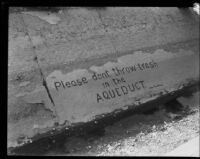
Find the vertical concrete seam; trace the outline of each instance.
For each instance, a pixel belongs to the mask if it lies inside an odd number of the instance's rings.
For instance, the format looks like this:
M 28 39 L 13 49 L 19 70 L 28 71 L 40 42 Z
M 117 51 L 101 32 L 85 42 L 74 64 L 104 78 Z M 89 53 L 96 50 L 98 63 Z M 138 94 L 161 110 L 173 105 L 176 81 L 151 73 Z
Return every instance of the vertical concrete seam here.
M 25 28 L 25 35 L 29 36 L 28 37 L 29 42 L 31 43 L 33 47 L 34 57 L 34 61 L 37 63 L 39 70 L 41 76 L 43 81 L 42 80 L 42 85 L 44 86 L 49 98 L 51 102 L 54 107 L 54 112 L 57 119 L 58 119 L 58 116 L 55 108 L 55 104 L 50 92 L 46 81 L 43 73 L 39 63 L 38 60 L 36 52 L 35 48 L 36 50 L 36 48 L 33 43 L 31 38 L 28 32 L 28 29 L 23 17 L 22 13 L 19 14 L 21 14 L 21 18 L 24 26 Z

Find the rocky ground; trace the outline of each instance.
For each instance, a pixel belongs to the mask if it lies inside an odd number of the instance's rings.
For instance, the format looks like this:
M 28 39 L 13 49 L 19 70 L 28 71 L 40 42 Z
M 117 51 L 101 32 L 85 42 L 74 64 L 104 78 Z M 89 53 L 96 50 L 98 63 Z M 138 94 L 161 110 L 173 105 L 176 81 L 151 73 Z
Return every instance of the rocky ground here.
M 188 97 L 181 97 L 177 100 L 185 107 L 180 111 L 176 112 L 172 109 L 168 109 L 163 105 L 159 106 L 157 110 L 143 114 L 134 115 L 105 128 L 105 134 L 98 135 L 101 133 L 88 134 L 87 136 L 77 137 L 73 137 L 69 139 L 66 139 L 66 143 L 63 149 L 57 148 L 45 154 L 46 155 L 67 155 L 71 156 L 75 155 L 92 156 L 161 156 L 173 150 L 184 143 L 198 136 L 199 132 L 199 92 L 195 92 L 192 96 Z

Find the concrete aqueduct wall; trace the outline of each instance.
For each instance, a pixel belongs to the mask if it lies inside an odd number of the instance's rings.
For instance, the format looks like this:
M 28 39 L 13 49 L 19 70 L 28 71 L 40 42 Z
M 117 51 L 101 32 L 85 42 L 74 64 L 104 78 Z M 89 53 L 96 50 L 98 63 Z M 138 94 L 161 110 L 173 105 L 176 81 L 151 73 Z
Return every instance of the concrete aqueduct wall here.
M 64 8 L 58 12 L 36 11 L 12 12 L 9 15 L 9 35 L 8 88 L 8 147 L 15 147 L 30 141 L 34 136 L 48 132 L 55 127 L 55 122 L 69 126 L 73 123 L 86 122 L 95 119 L 96 116 L 114 111 L 126 105 L 136 104 L 136 99 L 132 97 L 140 97 L 141 101 L 146 102 L 150 97 L 158 98 L 152 94 L 164 91 L 169 91 L 178 89 L 181 84 L 193 81 L 198 80 L 199 72 L 198 66 L 199 64 L 199 19 L 189 10 L 181 10 L 177 8 L 162 8 L 156 7 L 116 8 L 108 7 L 99 9 L 91 8 Z M 117 97 L 108 101 L 100 92 L 103 92 L 102 82 L 106 82 L 106 70 L 109 77 L 118 76 L 126 88 L 135 85 L 135 89 L 139 89 L 141 91 L 131 93 L 122 97 Z M 127 68 L 128 72 L 121 73 L 125 76 L 117 75 L 111 68 Z M 67 88 L 69 84 L 60 81 L 73 81 L 77 82 L 73 88 Z M 99 80 L 94 81 L 91 76 L 94 72 L 99 73 Z M 136 66 L 139 71 L 132 75 L 130 66 Z M 154 91 L 145 88 L 150 85 L 155 87 Z M 139 68 L 144 66 L 145 69 Z

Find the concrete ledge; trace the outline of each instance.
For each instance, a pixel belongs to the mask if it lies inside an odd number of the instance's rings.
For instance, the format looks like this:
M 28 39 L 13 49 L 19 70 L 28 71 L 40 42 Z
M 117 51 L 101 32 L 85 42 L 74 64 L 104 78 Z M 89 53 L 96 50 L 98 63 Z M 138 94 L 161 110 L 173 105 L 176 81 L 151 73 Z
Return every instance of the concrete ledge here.
M 8 154 L 11 155 L 30 155 L 32 154 L 39 155 L 49 150 L 53 147 L 62 145 L 66 141 L 63 139 L 73 136 L 83 135 L 88 132 L 93 131 L 96 129 L 99 131 L 110 124 L 111 124 L 129 116 L 143 112 L 153 108 L 156 106 L 163 104 L 175 98 L 177 98 L 183 95 L 189 91 L 190 92 L 194 92 L 198 90 L 199 90 L 198 84 L 197 83 L 189 86 L 185 86 L 180 90 L 163 95 L 159 96 L 156 100 L 152 100 L 140 105 L 139 107 L 134 107 L 130 105 L 129 109 L 125 110 L 118 109 L 111 113 L 104 114 L 95 118 L 95 119 L 86 123 L 77 123 L 67 127 L 65 125 L 61 126 L 59 126 L 46 133 L 37 135 L 32 138 L 32 142 L 29 142 L 17 147 L 12 147 L 8 148 Z

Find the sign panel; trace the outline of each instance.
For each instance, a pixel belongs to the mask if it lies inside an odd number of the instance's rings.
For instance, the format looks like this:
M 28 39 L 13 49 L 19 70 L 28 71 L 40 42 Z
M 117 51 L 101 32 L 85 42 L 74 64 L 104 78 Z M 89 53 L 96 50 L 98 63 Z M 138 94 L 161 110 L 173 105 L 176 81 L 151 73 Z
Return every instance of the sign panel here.
M 140 51 L 132 54 L 121 56 L 114 62 L 109 61 L 100 66 L 91 65 L 88 69 L 80 68 L 67 73 L 63 73 L 62 70 L 55 70 L 48 75 L 46 79 L 49 88 L 55 103 L 55 108 L 59 117 L 60 123 L 67 121 L 70 123 L 77 122 L 86 122 L 92 119 L 97 115 L 108 113 L 120 108 L 125 110 L 127 105 L 136 104 L 140 101 L 147 99 L 149 99 L 153 92 L 163 91 L 164 92 L 170 89 L 174 89 L 179 85 L 193 78 L 198 78 L 198 58 L 193 52 L 181 50 L 177 53 L 168 52 L 164 50 L 160 49 L 152 53 L 148 53 Z

